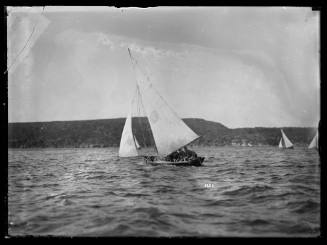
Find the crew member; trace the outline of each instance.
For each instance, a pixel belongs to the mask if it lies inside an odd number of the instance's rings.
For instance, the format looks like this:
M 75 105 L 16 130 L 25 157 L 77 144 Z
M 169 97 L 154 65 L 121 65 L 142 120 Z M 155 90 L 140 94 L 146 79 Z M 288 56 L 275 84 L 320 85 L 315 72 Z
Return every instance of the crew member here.
M 185 145 L 183 149 L 186 154 L 186 155 L 188 159 L 192 159 L 197 158 L 197 154 L 193 151 L 189 150 Z

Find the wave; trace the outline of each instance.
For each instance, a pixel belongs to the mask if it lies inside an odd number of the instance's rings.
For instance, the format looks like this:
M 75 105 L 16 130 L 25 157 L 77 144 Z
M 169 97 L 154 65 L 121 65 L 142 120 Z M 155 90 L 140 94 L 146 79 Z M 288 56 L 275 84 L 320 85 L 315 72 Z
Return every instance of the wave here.
M 241 202 L 240 202 L 236 199 L 224 199 L 222 200 L 208 200 L 207 199 L 206 204 L 202 205 L 205 206 L 219 206 L 226 207 L 235 206 L 239 206 L 241 204 L 242 206 Z
M 147 213 L 149 216 L 158 217 L 163 214 L 164 214 L 159 208 L 155 207 L 138 207 L 133 209 L 133 213 Z
M 315 235 L 319 233 L 320 193 L 320 171 L 311 160 L 320 160 L 312 156 L 299 154 L 292 150 L 282 155 L 278 150 L 270 148 L 251 149 L 251 153 L 242 149 L 224 147 L 216 151 L 212 147 L 208 152 L 203 147 L 203 155 L 207 156 L 204 168 L 188 168 L 139 165 L 140 159 L 120 160 L 117 156 L 118 149 L 79 149 L 53 150 L 50 155 L 45 151 L 31 151 L 22 153 L 31 157 L 27 159 L 19 151 L 15 151 L 14 159 L 8 165 L 8 215 L 10 234 L 31 234 L 40 235 L 52 234 L 102 236 L 225 236 L 231 235 L 242 236 L 259 236 L 269 234 L 285 236 L 298 235 Z M 205 183 L 212 183 L 214 187 L 206 188 Z M 69 157 L 62 158 L 62 153 L 69 153 Z M 298 169 L 297 165 L 306 166 Z
M 108 231 L 108 234 L 110 234 L 110 236 L 118 236 L 131 235 L 129 234 L 133 231 L 133 227 L 125 224 L 118 224 L 116 227 L 111 230 Z
M 259 226 L 268 225 L 272 223 L 266 220 L 260 219 L 255 219 L 253 220 L 245 220 L 241 222 L 244 225 L 255 226 Z
M 303 223 L 302 221 L 302 223 L 293 225 L 290 226 L 285 229 L 287 233 L 294 234 L 302 234 L 300 235 L 307 234 L 318 234 L 320 232 L 320 228 L 318 226 L 309 224 L 308 222 Z
M 294 201 L 288 202 L 286 206 L 289 208 L 293 209 L 293 212 L 301 214 L 308 213 L 313 213 L 320 210 L 320 205 L 318 202 L 311 200 L 307 200 L 305 201 Z
M 102 174 L 103 175 L 96 174 L 98 175 L 92 176 L 88 176 L 84 178 L 87 180 L 94 180 L 92 179 L 100 180 L 107 179 L 107 177 L 106 176 Z
M 60 206 L 69 206 L 75 204 L 75 202 L 73 200 L 64 198 L 65 199 L 62 199 L 59 203 Z
M 273 187 L 272 187 L 265 185 L 257 185 L 253 186 L 243 186 L 235 190 L 230 191 L 226 191 L 221 194 L 232 196 L 242 195 L 251 194 L 258 192 L 263 192 L 269 190 L 273 190 Z
M 143 197 L 150 196 L 152 195 L 141 193 L 127 193 L 120 196 L 125 197 Z

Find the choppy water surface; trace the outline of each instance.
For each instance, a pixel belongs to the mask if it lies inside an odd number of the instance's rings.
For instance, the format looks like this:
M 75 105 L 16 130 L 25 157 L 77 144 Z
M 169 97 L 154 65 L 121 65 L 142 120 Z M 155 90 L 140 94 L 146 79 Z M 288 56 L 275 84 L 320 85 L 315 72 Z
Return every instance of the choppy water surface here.
M 143 164 L 142 159 L 119 159 L 117 155 L 118 148 L 86 149 L 39 149 L 9 150 L 8 177 L 8 218 L 10 235 L 113 236 L 318 236 L 320 232 L 320 167 L 318 151 L 298 147 L 293 150 L 280 150 L 274 147 L 209 147 L 207 148 L 194 148 L 198 154 L 206 157 L 203 167 L 152 166 Z

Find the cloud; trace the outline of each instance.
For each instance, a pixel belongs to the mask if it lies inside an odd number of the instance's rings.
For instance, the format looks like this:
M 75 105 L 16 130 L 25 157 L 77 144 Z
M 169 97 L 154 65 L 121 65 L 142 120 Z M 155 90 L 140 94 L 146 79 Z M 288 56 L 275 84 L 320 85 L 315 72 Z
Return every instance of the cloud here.
M 86 41 L 94 44 L 92 45 L 98 44 L 102 45 L 109 46 L 111 50 L 118 49 L 125 49 L 129 48 L 132 52 L 143 57 L 152 58 L 174 57 L 178 57 L 179 53 L 165 49 L 157 48 L 153 46 L 141 44 L 141 40 L 130 39 L 128 38 L 116 35 L 111 35 L 101 32 L 83 32 L 70 29 L 71 30 L 66 30 L 60 33 L 56 36 L 55 41 L 59 44 L 74 45 L 78 42 L 82 41 Z
M 101 47 L 108 47 L 119 56 L 123 50 L 127 56 L 126 48 L 130 48 L 133 55 L 137 60 L 142 70 L 155 79 L 157 84 L 164 93 L 171 91 L 167 86 L 180 89 L 181 97 L 187 82 L 196 86 L 197 81 L 204 81 L 211 86 L 212 91 L 216 91 L 219 97 L 224 98 L 223 102 L 214 98 L 206 107 L 210 108 L 210 103 L 218 102 L 227 105 L 231 108 L 227 114 L 221 108 L 216 110 L 215 114 L 225 114 L 226 117 L 216 121 L 223 121 L 227 118 L 226 125 L 257 125 L 260 120 L 268 125 L 277 125 L 279 121 L 296 123 L 299 117 L 308 122 L 311 114 L 302 115 L 303 110 L 310 111 L 312 93 L 311 89 L 305 94 L 300 93 L 307 85 L 302 84 L 304 78 L 295 79 L 284 74 L 291 74 L 304 65 L 283 63 L 276 54 L 272 55 L 271 50 L 250 48 L 238 49 L 217 49 L 187 44 L 169 44 L 153 43 L 131 38 L 99 32 L 84 32 L 69 30 L 59 35 L 59 40 L 67 45 L 74 44 L 75 56 L 71 63 L 84 75 L 87 71 L 92 74 L 92 70 L 98 68 L 99 64 L 95 65 L 100 54 L 110 57 L 113 53 L 105 53 Z M 249 119 L 248 115 L 253 114 L 258 110 L 266 119 L 259 119 L 256 115 Z M 208 86 L 201 94 L 209 100 L 210 96 L 204 95 L 210 90 Z M 288 56 L 299 56 L 298 52 L 289 52 Z M 90 80 L 94 75 L 85 75 L 85 80 Z M 241 110 L 237 103 L 248 105 Z M 304 44 L 298 42 L 299 46 L 312 42 L 309 38 Z M 179 111 L 191 113 L 187 107 Z M 292 68 L 291 72 L 285 69 L 281 65 Z M 290 45 L 285 46 L 280 48 L 284 50 Z M 298 33 L 294 38 L 301 38 Z M 257 109 L 252 111 L 249 107 Z M 174 102 L 174 97 L 169 99 Z M 198 88 L 197 93 L 202 90 Z M 169 93 L 164 95 L 170 97 Z M 301 111 L 296 109 L 302 107 Z
M 156 48 L 154 43 L 147 43 L 141 40 L 126 37 L 117 35 L 109 34 L 102 32 L 85 32 L 69 29 L 57 34 L 55 41 L 60 45 L 71 47 L 68 49 L 79 50 L 75 52 L 76 58 L 74 62 L 74 66 L 83 67 L 83 60 L 85 64 L 91 58 L 98 54 L 96 52 L 100 52 L 104 55 L 110 56 L 112 53 L 103 52 L 102 47 L 109 47 L 106 51 L 119 52 L 125 52 L 127 55 L 127 49 L 129 48 L 133 56 L 139 64 L 139 69 L 151 76 L 153 73 L 151 70 L 153 66 L 158 64 L 164 59 L 179 59 L 185 57 L 185 51 L 181 52 L 170 50 L 166 48 Z M 79 70 L 83 70 L 81 67 Z
M 130 48 L 131 51 L 136 53 L 144 58 L 146 57 L 151 58 L 155 58 L 174 57 L 178 57 L 179 53 L 168 50 L 157 48 L 153 46 L 142 45 L 135 42 L 135 40 L 130 40 L 128 41 L 124 41 L 120 42 L 120 47 L 123 48 Z
M 179 8 L 174 11 L 159 8 L 148 11 L 113 11 L 109 14 L 98 12 L 94 13 L 72 12 L 45 14 L 52 22 L 45 36 L 21 64 L 18 70 L 20 74 L 16 76 L 20 81 L 15 88 L 22 92 L 14 94 L 23 105 L 27 104 L 29 92 L 21 88 L 26 84 L 25 75 L 32 74 L 35 84 L 41 85 L 45 76 L 47 63 L 54 62 L 48 75 L 60 73 L 60 77 L 53 79 L 47 85 L 51 89 L 44 87 L 44 98 L 50 97 L 54 90 L 58 89 L 58 98 L 66 103 L 79 98 L 83 98 L 83 106 L 75 103 L 78 109 L 73 118 L 91 115 L 97 117 L 125 116 L 125 105 L 129 100 L 129 94 L 135 83 L 135 77 L 128 56 L 127 48 L 130 48 L 134 57 L 153 79 L 153 84 L 172 105 L 182 117 L 195 116 L 222 122 L 229 126 L 259 126 L 312 125 L 316 114 L 319 92 L 319 15 L 313 14 L 310 9 L 292 8 L 195 8 Z M 7 23 L 10 30 L 17 30 L 18 36 L 12 35 L 10 44 L 17 48 L 15 42 L 23 44 L 31 30 L 32 19 L 20 22 L 27 15 L 12 13 L 18 19 Z M 70 117 L 69 110 L 59 116 L 65 119 Z M 63 96 L 70 93 L 77 94 L 74 98 Z M 20 109 L 16 107 L 11 110 L 18 114 Z M 95 115 L 95 108 L 104 113 Z M 51 107 L 45 99 L 42 104 Z M 74 15 L 74 19 L 61 17 Z M 50 108 L 47 117 L 51 119 Z M 11 49 L 13 55 L 18 50 Z M 96 100 L 103 97 L 103 101 Z

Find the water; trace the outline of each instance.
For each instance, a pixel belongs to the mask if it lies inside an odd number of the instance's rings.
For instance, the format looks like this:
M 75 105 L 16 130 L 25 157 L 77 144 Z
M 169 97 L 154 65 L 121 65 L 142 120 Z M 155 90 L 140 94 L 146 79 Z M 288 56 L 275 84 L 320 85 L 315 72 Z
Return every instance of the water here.
M 193 148 L 199 155 L 207 157 L 203 167 L 152 166 L 143 164 L 142 159 L 119 159 L 117 155 L 118 148 L 86 149 L 40 149 L 8 150 L 9 161 L 8 166 L 8 235 L 110 236 L 318 236 L 320 232 L 320 165 L 317 151 L 298 147 L 293 150 L 280 150 L 274 147 L 201 147 Z

